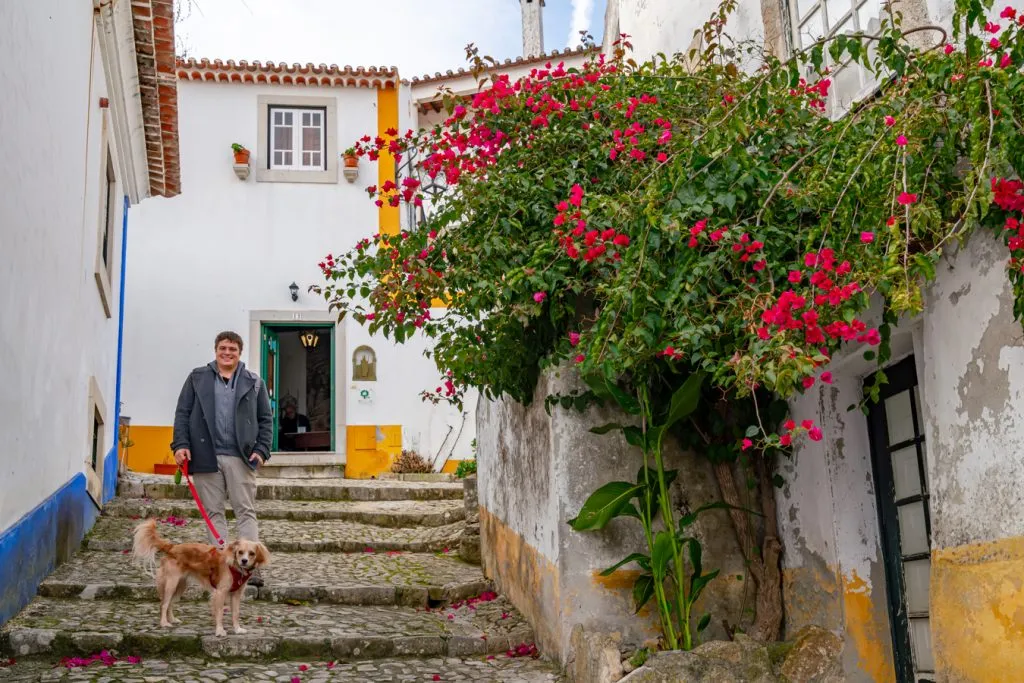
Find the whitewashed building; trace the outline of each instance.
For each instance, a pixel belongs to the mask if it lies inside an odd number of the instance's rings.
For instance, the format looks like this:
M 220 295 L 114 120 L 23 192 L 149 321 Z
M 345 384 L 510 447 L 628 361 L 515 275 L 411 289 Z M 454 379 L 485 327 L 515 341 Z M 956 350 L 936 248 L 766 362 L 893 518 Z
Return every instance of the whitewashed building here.
M 309 286 L 325 283 L 318 264 L 328 254 L 346 252 L 363 238 L 415 228 L 420 217 L 403 207 L 375 206 L 364 188 L 419 172 L 404 158 L 399 168 L 388 153 L 374 163 L 363 157 L 355 169 L 343 169 L 342 152 L 364 135 L 387 137 L 391 132 L 432 126 L 443 119 L 438 87 L 469 95 L 478 85 L 465 69 L 403 81 L 395 68 L 208 61 L 188 59 L 177 63 L 183 197 L 147 203 L 139 211 L 140 232 L 129 244 L 125 328 L 125 412 L 132 417 L 128 467 L 140 471 L 173 471 L 170 443 L 175 401 L 189 369 L 212 360 L 213 339 L 221 329 L 236 330 L 244 339 L 243 361 L 267 380 L 276 412 L 290 398 L 311 422 L 309 433 L 283 439 L 275 428 L 275 451 L 303 450 L 273 458 L 266 473 L 281 473 L 287 464 L 345 465 L 346 477 L 372 477 L 385 472 L 401 449 L 417 451 L 439 470 L 453 471 L 459 460 L 473 457 L 476 395 L 470 392 L 462 409 L 422 401 L 420 394 L 442 383 L 420 337 L 400 345 L 370 334 L 352 319 L 338 323 L 323 298 L 308 292 Z M 549 60 L 582 62 L 582 51 L 541 54 L 540 1 L 522 0 L 529 31 L 524 32 L 524 51 L 537 56 L 506 61 L 500 68 L 516 77 Z M 235 164 L 231 144 L 236 143 L 250 150 L 248 164 Z M 314 349 L 302 345 L 316 337 Z
M 118 437 L 124 249 L 131 206 L 150 196 L 178 194 L 175 88 L 171 0 L 36 0 L 0 3 L 0 89 L 5 95 L 0 111 L 0 182 L 4 188 L 0 208 L 0 352 L 3 373 L 0 397 L 0 624 L 7 620 L 32 598 L 39 582 L 76 549 L 104 503 L 113 496 L 118 472 Z

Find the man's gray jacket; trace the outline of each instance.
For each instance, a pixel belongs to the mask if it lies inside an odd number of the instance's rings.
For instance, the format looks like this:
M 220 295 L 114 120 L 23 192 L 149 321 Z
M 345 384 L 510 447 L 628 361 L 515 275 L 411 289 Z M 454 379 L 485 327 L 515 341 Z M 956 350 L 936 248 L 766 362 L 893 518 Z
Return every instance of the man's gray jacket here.
M 210 473 L 218 471 L 214 440 L 216 424 L 214 384 L 218 377 L 215 363 L 193 369 L 183 386 L 176 407 L 171 448 L 174 452 L 185 447 L 191 451 L 190 473 Z M 241 457 L 255 470 L 257 464 L 248 460 L 253 452 L 259 453 L 265 461 L 269 460 L 273 436 L 273 419 L 268 390 L 264 382 L 254 373 L 246 369 L 244 363 L 240 363 L 236 371 L 235 406 L 235 435 Z

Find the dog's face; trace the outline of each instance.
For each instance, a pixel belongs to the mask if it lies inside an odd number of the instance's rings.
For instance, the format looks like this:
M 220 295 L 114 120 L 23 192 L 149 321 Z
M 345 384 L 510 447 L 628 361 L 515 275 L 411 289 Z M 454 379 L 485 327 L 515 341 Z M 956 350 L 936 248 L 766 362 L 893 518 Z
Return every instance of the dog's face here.
M 227 548 L 231 563 L 244 570 L 250 571 L 262 566 L 269 564 L 269 553 L 265 545 L 247 540 L 239 540 L 231 542 Z

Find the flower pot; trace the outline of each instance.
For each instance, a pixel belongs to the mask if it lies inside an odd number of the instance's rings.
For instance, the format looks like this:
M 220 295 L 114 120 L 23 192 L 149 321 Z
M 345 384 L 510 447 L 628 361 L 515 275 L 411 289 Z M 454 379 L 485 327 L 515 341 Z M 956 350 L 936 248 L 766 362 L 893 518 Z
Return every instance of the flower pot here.
M 358 165 L 358 157 L 354 155 L 344 155 L 344 166 L 347 168 L 356 168 Z
M 234 160 L 236 164 L 244 165 L 248 165 L 250 154 L 250 150 L 244 149 L 240 151 L 234 152 Z
M 154 464 L 154 473 L 157 474 L 173 475 L 177 471 L 178 467 L 176 464 L 156 463 L 158 464 Z

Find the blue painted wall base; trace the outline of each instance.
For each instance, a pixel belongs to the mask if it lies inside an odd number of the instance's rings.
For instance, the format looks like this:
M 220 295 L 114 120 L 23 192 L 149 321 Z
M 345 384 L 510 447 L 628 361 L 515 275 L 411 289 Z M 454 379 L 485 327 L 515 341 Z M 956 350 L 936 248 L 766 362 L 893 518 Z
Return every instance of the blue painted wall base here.
M 0 625 L 5 623 L 33 599 L 42 580 L 77 551 L 85 534 L 94 524 L 99 511 L 87 492 L 85 474 L 79 473 L 46 500 L 0 534 Z M 115 448 L 111 470 L 116 484 L 117 461 Z M 112 460 L 108 454 L 105 466 Z

